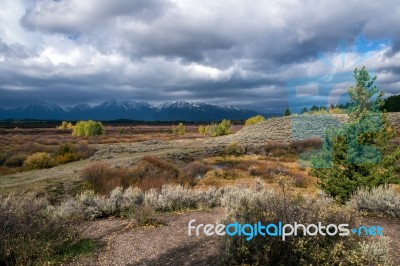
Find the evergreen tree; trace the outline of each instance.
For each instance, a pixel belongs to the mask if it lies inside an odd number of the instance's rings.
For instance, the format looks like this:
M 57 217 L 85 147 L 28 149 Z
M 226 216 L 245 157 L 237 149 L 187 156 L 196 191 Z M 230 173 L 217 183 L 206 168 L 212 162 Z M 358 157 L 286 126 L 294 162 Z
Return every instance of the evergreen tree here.
M 290 108 L 286 108 L 284 112 L 284 116 L 290 116 L 291 114 L 290 110 L 288 109 Z
M 337 198 L 343 203 L 356 191 L 358 187 L 372 187 L 391 182 L 396 182 L 394 175 L 393 162 L 400 158 L 400 148 L 391 153 L 388 152 L 388 141 L 393 138 L 395 133 L 388 120 L 386 113 L 380 112 L 380 107 L 382 103 L 382 92 L 378 92 L 377 87 L 373 85 L 377 77 L 371 77 L 364 66 L 361 70 L 355 69 L 354 76 L 356 82 L 356 86 L 349 89 L 349 94 L 351 99 L 349 107 L 349 123 L 344 125 L 340 128 L 334 128 L 326 131 L 324 138 L 324 143 L 322 151 L 312 159 L 312 174 L 319 178 L 321 188 L 330 195 Z

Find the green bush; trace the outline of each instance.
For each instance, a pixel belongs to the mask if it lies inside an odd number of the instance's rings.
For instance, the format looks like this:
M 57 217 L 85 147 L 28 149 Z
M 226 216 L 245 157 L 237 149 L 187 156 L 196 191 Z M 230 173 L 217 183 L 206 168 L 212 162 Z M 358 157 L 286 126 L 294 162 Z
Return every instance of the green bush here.
M 198 132 L 203 135 L 206 135 L 207 134 L 206 127 L 207 126 L 201 125 L 200 125 L 198 129 Z
M 55 161 L 53 159 L 50 155 L 50 154 L 43 152 L 39 152 L 33 154 L 26 159 L 25 164 L 28 168 L 33 169 L 39 169 L 50 168 L 54 166 L 55 165 Z
M 235 141 L 230 143 L 226 146 L 225 151 L 227 155 L 237 156 L 241 156 L 241 155 L 245 154 L 245 149 L 239 142 Z
M 98 122 L 90 120 L 88 121 L 79 121 L 74 128 L 73 132 L 71 133 L 75 136 L 93 136 L 102 135 L 106 132 L 105 131 L 104 127 L 101 122 Z
M 184 127 L 183 123 L 179 123 L 178 126 L 173 125 L 172 128 L 172 133 L 176 135 L 185 135 L 186 131 L 185 126 Z
M 58 128 L 58 129 L 63 130 L 68 130 L 68 129 L 70 130 L 74 128 L 74 127 L 71 122 L 69 122 L 63 121 L 62 123 Z
M 211 136 L 214 136 L 212 137 L 227 135 L 232 133 L 231 128 L 231 121 L 225 119 L 221 121 L 221 123 L 214 125 L 211 126 L 210 131 Z
M 246 120 L 245 122 L 245 126 L 253 125 L 254 124 L 265 121 L 266 120 L 264 116 L 260 115 L 258 115 L 253 117 L 252 117 Z

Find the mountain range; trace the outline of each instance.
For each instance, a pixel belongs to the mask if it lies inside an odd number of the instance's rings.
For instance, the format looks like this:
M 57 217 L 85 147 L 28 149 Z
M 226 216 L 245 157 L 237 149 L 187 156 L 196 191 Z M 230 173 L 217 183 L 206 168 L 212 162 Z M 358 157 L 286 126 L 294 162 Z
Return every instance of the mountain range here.
M 81 104 L 71 108 L 65 109 L 55 104 L 46 102 L 35 102 L 26 106 L 6 109 L 0 107 L 0 119 L 29 119 L 52 120 L 85 120 L 89 119 L 106 121 L 107 120 L 125 119 L 143 121 L 215 121 L 224 119 L 239 120 L 245 119 L 261 113 L 255 111 L 237 108 L 235 107 L 218 105 L 196 102 L 187 102 L 183 101 L 169 102 L 159 105 L 152 105 L 146 102 L 133 101 L 127 100 L 108 100 L 99 105 L 93 106 L 86 104 Z

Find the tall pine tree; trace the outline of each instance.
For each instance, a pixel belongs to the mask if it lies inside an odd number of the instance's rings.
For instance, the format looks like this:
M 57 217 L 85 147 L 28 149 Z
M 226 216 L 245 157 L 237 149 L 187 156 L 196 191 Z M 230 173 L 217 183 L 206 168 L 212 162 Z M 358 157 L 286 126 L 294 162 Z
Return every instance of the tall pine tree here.
M 400 181 L 394 176 L 393 163 L 400 158 L 400 147 L 393 152 L 388 152 L 388 145 L 390 140 L 395 136 L 395 132 L 391 126 L 386 113 L 380 111 L 383 93 L 378 91 L 377 87 L 374 84 L 376 77 L 371 77 L 367 70 L 363 67 L 362 69 L 355 69 L 354 76 L 356 82 L 356 86 L 349 89 L 349 93 L 351 100 L 349 109 L 349 123 L 344 125 L 340 128 L 336 128 L 327 130 L 324 137 L 324 143 L 322 151 L 317 155 L 312 158 L 312 174 L 316 176 L 320 179 L 320 186 L 325 192 L 343 202 L 347 201 L 350 196 L 356 191 L 358 187 L 366 187 L 371 188 L 385 183 L 398 182 Z

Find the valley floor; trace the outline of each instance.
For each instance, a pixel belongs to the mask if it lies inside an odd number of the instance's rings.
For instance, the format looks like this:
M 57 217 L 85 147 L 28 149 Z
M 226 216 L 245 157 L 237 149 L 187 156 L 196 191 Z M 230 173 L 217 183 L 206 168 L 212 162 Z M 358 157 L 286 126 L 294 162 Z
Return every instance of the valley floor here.
M 132 225 L 130 219 L 119 219 L 115 218 L 82 222 L 81 226 L 85 237 L 94 239 L 100 243 L 100 247 L 94 254 L 77 258 L 69 264 L 74 265 L 215 265 L 218 260 L 218 237 L 189 237 L 187 231 L 187 225 L 190 220 L 196 219 L 197 223 L 214 223 L 224 216 L 224 209 L 218 208 L 208 211 L 189 211 L 181 213 L 168 213 L 163 215 L 162 219 L 166 225 L 137 227 Z M 180 160 L 184 160 L 186 156 L 194 156 L 205 153 L 211 154 L 225 145 L 232 137 L 214 139 L 188 139 L 165 141 L 147 141 L 136 143 L 100 144 L 96 145 L 97 153 L 89 159 L 58 166 L 53 168 L 26 172 L 0 177 L 0 192 L 17 191 L 33 191 L 45 194 L 54 193 L 55 197 L 62 197 L 61 193 L 73 195 L 81 184 L 80 172 L 88 165 L 94 161 L 105 161 L 115 166 L 128 167 L 133 165 L 145 155 L 152 155 Z M 362 218 L 364 225 L 379 225 L 384 228 L 384 233 L 391 241 L 393 259 L 395 265 L 400 265 L 400 238 L 398 234 L 400 230 L 400 220 L 384 218 Z M 243 139 L 248 138 L 245 134 Z

